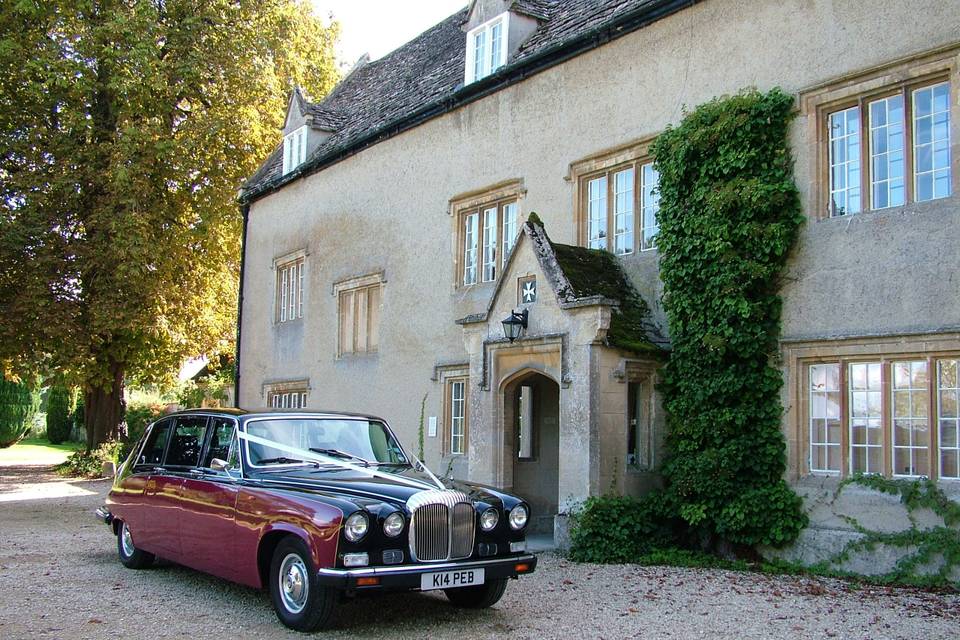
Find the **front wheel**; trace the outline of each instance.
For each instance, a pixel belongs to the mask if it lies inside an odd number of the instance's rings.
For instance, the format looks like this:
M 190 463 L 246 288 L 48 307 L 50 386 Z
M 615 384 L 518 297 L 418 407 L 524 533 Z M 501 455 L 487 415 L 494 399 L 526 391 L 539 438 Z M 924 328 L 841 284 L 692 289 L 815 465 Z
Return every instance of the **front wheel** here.
M 444 590 L 445 594 L 449 601 L 455 606 L 463 608 L 478 609 L 491 607 L 499 601 L 504 594 L 507 584 L 507 578 L 497 580 L 485 584 L 473 587 L 463 587 Z
M 125 567 L 133 569 L 141 569 L 146 568 L 153 564 L 155 557 L 153 554 L 140 550 L 135 547 L 132 535 L 126 522 L 122 522 L 117 535 L 118 551 L 118 555 L 121 562 Z
M 327 626 L 332 621 L 337 595 L 334 590 L 322 587 L 319 583 L 317 573 L 305 543 L 301 539 L 294 536 L 288 536 L 278 544 L 272 558 L 269 583 L 271 598 L 277 616 L 284 625 L 292 629 L 303 632 L 315 631 Z

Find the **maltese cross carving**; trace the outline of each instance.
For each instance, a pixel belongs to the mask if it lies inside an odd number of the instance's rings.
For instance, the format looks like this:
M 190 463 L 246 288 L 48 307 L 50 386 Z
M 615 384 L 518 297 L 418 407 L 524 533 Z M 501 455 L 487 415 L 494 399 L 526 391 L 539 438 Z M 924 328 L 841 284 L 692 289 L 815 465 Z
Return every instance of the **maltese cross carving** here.
M 521 304 L 529 304 L 537 301 L 537 283 L 535 277 L 520 279 L 520 294 L 519 296 Z

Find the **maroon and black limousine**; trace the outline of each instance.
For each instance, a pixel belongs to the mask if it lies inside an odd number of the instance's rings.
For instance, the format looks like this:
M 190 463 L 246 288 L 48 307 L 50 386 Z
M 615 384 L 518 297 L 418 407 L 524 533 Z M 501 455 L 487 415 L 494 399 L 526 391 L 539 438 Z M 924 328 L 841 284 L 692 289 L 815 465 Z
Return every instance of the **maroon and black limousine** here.
M 526 553 L 525 533 L 530 507 L 521 499 L 489 488 L 438 478 L 400 444 L 384 420 L 371 416 L 286 410 L 256 412 L 220 409 L 173 413 L 151 425 L 122 466 L 104 506 L 96 511 L 116 535 L 119 560 L 127 567 L 137 569 L 151 565 L 156 556 L 251 587 L 269 589 L 276 613 L 285 626 L 305 632 L 328 626 L 340 599 L 383 590 L 443 590 L 452 605 L 473 608 L 490 607 L 503 596 L 508 579 L 535 571 L 536 557 Z

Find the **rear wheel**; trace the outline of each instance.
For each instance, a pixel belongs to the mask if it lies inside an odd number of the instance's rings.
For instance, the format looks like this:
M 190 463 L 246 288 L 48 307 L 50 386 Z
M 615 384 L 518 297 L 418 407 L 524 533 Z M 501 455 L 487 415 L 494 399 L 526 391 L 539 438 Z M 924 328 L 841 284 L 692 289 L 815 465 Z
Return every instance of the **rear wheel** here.
M 308 632 L 317 630 L 327 626 L 331 622 L 338 594 L 332 589 L 322 587 L 319 583 L 318 576 L 305 543 L 298 537 L 288 536 L 277 545 L 271 563 L 269 588 L 273 605 L 277 616 L 284 625 L 297 631 Z
M 444 591 L 447 598 L 454 605 L 462 608 L 479 609 L 491 607 L 499 601 L 504 594 L 507 584 L 507 578 L 495 580 L 480 586 L 449 589 Z
M 121 562 L 125 567 L 133 569 L 141 569 L 146 568 L 153 564 L 155 557 L 153 554 L 140 550 L 135 547 L 132 535 L 126 522 L 121 522 L 117 536 L 118 552 L 119 558 Z

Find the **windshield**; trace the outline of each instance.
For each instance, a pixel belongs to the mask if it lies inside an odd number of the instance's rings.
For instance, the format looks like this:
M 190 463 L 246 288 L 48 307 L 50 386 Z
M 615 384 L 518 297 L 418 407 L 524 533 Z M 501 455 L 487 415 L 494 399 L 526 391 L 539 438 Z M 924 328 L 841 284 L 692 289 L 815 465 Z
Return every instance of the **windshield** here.
M 289 464 L 314 463 L 316 456 L 307 456 L 308 452 L 344 461 L 351 464 L 408 464 L 399 444 L 383 422 L 358 419 L 270 419 L 247 422 L 246 431 L 250 435 L 284 445 L 283 449 L 248 441 L 246 445 L 249 464 L 256 466 L 271 466 L 279 464 Z

